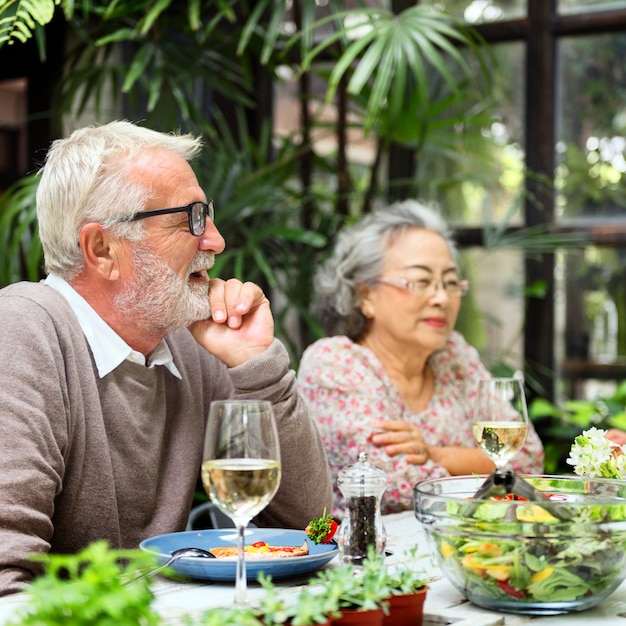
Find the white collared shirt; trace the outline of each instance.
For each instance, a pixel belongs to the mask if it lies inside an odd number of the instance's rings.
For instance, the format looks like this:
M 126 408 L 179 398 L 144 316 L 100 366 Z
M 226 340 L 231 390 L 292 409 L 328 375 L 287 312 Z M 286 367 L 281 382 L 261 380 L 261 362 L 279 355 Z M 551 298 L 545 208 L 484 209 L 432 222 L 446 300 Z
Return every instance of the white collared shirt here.
M 89 304 L 69 283 L 59 276 L 52 273 L 45 278 L 45 283 L 65 297 L 76 316 L 93 354 L 99 376 L 102 378 L 119 366 L 125 360 L 153 367 L 157 365 L 164 365 L 176 378 L 183 379 L 174 362 L 171 352 L 165 341 L 161 341 L 151 353 L 148 360 L 143 354 L 132 349 L 98 314 Z

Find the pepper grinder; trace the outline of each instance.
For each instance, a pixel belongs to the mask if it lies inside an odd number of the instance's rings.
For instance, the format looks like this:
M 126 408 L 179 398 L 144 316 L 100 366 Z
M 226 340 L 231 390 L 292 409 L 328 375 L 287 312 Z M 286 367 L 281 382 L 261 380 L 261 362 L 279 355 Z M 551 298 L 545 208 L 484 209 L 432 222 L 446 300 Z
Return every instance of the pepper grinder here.
M 374 546 L 376 554 L 384 554 L 386 534 L 382 520 L 380 507 L 381 499 L 387 484 L 387 478 L 385 472 L 368 461 L 367 453 L 361 452 L 356 463 L 339 471 L 337 483 L 345 499 L 345 513 L 338 532 L 339 559 L 344 563 L 359 566 L 367 556 L 369 547 Z

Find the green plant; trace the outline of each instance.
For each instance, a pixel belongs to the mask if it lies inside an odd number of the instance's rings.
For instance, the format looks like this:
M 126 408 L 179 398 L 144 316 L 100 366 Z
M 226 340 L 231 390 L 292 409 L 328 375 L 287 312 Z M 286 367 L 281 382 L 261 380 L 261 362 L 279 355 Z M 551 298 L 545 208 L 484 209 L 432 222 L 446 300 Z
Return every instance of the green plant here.
M 373 546 L 369 546 L 368 555 L 360 568 L 350 564 L 344 564 L 340 567 L 331 568 L 324 570 L 318 574 L 317 579 L 323 589 L 322 594 L 332 605 L 336 605 L 340 611 L 344 609 L 370 610 L 380 608 L 386 609 L 387 605 L 386 600 L 392 593 L 388 582 L 387 571 L 383 563 L 383 555 L 377 555 Z
M 258 576 L 258 581 L 264 589 L 265 593 L 254 610 L 255 615 L 261 619 L 268 626 L 272 626 L 287 623 L 289 616 L 284 598 L 280 597 L 275 586 L 273 585 L 271 576 L 267 575 L 262 570 Z
M 330 618 L 337 617 L 344 610 L 370 610 L 380 608 L 387 612 L 389 598 L 394 595 L 412 594 L 424 590 L 430 580 L 416 567 L 417 555 L 417 548 L 410 550 L 404 563 L 386 567 L 383 555 L 376 554 L 374 547 L 369 546 L 368 555 L 359 568 L 349 563 L 320 571 L 312 580 L 310 585 L 302 587 L 294 601 L 288 603 L 279 594 L 270 577 L 260 573 L 258 580 L 265 592 L 255 609 L 255 614 L 266 626 L 277 626 L 283 624 L 294 626 L 307 626 L 326 623 Z
M 594 426 L 601 429 L 618 428 L 626 431 L 626 381 L 622 381 L 610 397 L 599 397 L 593 400 L 567 400 L 558 406 L 544 398 L 536 398 L 529 404 L 529 416 L 540 437 L 544 443 L 545 456 L 544 471 L 549 474 L 571 473 L 572 469 L 566 462 L 574 438 L 590 427 Z
M 266 624 L 258 619 L 251 608 L 214 608 L 203 612 L 198 618 L 193 618 L 187 615 L 183 617 L 183 624 L 190 626 L 266 626 Z
M 466 90 L 478 91 L 474 77 L 478 68 L 488 94 L 489 54 L 476 35 L 444 13 L 416 6 L 397 13 L 366 7 L 363 1 L 347 11 L 340 0 L 330 0 L 322 10 L 308 0 L 289 3 L 270 0 L 191 0 L 187 3 L 143 0 L 83 0 L 79 2 L 53 1 L 62 8 L 74 46 L 67 54 L 52 111 L 57 128 L 67 115 L 73 120 L 92 109 L 98 122 L 123 113 L 159 130 L 203 133 L 208 143 L 197 176 L 216 203 L 218 225 L 229 246 L 217 260 L 216 274 L 256 280 L 272 297 L 278 335 L 287 342 L 296 362 L 302 348 L 323 333 L 310 308 L 313 273 L 341 225 L 390 192 L 381 168 L 395 144 L 420 154 L 421 182 L 451 181 L 448 170 L 434 177 L 424 163 L 455 160 L 471 144 L 471 154 L 458 181 L 482 172 L 476 140 L 486 143 L 480 129 L 490 118 Z M 278 134 L 262 120 L 271 116 L 259 97 L 259 85 L 282 84 L 286 67 L 292 74 L 302 123 L 296 132 Z M 371 165 L 351 164 L 347 152 L 353 132 L 370 135 L 376 155 Z M 0 13 L 13 30 L 22 28 L 25 36 L 33 30 L 26 11 L 14 16 L 5 6 Z M 52 7 L 53 0 L 29 0 L 30 16 Z M 318 137 L 337 136 L 337 150 L 321 150 Z M 332 104 L 336 117 L 330 122 L 320 103 Z M 417 195 L 419 183 L 412 179 L 406 194 Z M 295 24 L 295 35 L 286 35 L 285 24 Z M 43 40 L 46 28 L 36 27 L 36 36 Z M 357 21 L 366 36 L 355 37 Z M 42 14 L 39 24 L 45 24 L 52 15 Z
M 73 0 L 30 0 L 19 2 L 1 2 L 0 7 L 0 46 L 13 43 L 17 40 L 23 43 L 36 33 L 41 35 L 41 28 L 52 20 L 55 10 L 55 6 L 62 5 L 68 14 Z
M 317 624 L 324 624 L 340 615 L 339 607 L 334 605 L 333 599 L 325 596 L 309 586 L 301 587 L 294 604 L 289 608 L 290 622 L 290 626 L 309 626 Z
M 38 181 L 37 175 L 30 175 L 13 184 L 0 198 L 0 285 L 6 285 L 24 278 L 33 281 L 39 280 L 43 274 L 42 259 L 42 247 L 38 235 L 35 197 Z
M 45 573 L 34 580 L 29 589 L 30 601 L 11 626 L 44 626 L 62 624 L 69 626 L 152 626 L 160 624 L 160 618 L 150 606 L 154 597 L 149 587 L 149 578 L 137 578 L 137 570 L 155 566 L 153 556 L 138 550 L 112 550 L 104 540 L 90 545 L 78 553 L 70 555 L 52 554 L 33 557 L 45 564 Z
M 338 605 L 335 598 L 323 593 L 311 586 L 305 586 L 301 588 L 294 601 L 288 604 L 279 594 L 270 577 L 261 572 L 258 577 L 258 581 L 264 589 L 265 593 L 255 609 L 255 613 L 265 626 L 278 626 L 282 624 L 288 624 L 292 626 L 311 626 L 317 624 L 326 624 L 331 617 L 339 616 Z
M 411 558 L 408 563 L 399 564 L 392 568 L 388 568 L 386 582 L 391 591 L 391 595 L 411 594 L 424 589 L 428 584 L 429 578 L 417 568 L 417 555 L 418 549 L 415 545 L 406 555 Z

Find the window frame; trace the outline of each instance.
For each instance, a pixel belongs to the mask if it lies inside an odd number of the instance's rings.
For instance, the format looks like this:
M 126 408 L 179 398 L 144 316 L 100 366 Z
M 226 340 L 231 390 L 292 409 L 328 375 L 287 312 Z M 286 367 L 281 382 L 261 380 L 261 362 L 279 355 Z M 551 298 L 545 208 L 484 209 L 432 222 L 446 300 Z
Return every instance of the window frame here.
M 626 8 L 581 11 L 569 14 L 558 14 L 558 0 L 528 0 L 527 17 L 473 26 L 489 44 L 520 42 L 525 45 L 526 57 L 525 84 L 525 148 L 527 169 L 540 177 L 526 178 L 526 188 L 534 199 L 524 204 L 521 228 L 542 225 L 552 234 L 583 233 L 590 245 L 626 247 L 626 220 L 621 224 L 613 224 L 608 228 L 600 222 L 569 226 L 558 224 L 555 219 L 555 194 L 553 186 L 538 183 L 538 179 L 554 181 L 556 162 L 555 145 L 558 110 L 556 99 L 558 78 L 557 45 L 560 38 L 571 36 L 626 32 Z M 541 260 L 525 259 L 525 284 L 529 285 L 541 280 L 547 287 L 547 296 L 543 298 L 529 298 L 526 306 L 524 340 L 524 357 L 526 362 L 534 364 L 533 377 L 542 389 L 541 395 L 554 400 L 556 393 L 556 374 L 562 365 L 556 362 L 554 343 L 556 325 L 554 304 L 555 282 L 555 254 L 544 254 Z M 454 230 L 459 247 L 483 246 L 483 233 L 481 228 L 465 228 L 457 226 Z M 399 149 L 390 162 L 390 178 L 401 178 L 407 175 L 407 160 L 410 156 L 405 149 Z M 411 4 L 405 0 L 395 0 L 392 4 L 393 9 L 399 11 Z M 394 169 L 395 162 L 404 164 L 402 168 Z

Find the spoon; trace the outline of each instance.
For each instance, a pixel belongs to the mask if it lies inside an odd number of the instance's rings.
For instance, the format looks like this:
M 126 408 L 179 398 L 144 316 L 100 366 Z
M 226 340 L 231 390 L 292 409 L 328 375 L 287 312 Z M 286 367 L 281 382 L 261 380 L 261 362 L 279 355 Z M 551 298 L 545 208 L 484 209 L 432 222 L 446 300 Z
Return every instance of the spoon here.
M 182 558 L 188 557 L 199 558 L 210 558 L 212 559 L 217 558 L 212 554 L 204 549 L 196 548 L 180 548 L 172 552 L 169 559 L 165 563 L 139 575 L 123 584 L 126 585 L 146 577 L 151 576 L 169 566 L 174 562 Z

